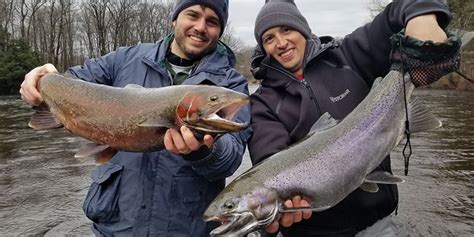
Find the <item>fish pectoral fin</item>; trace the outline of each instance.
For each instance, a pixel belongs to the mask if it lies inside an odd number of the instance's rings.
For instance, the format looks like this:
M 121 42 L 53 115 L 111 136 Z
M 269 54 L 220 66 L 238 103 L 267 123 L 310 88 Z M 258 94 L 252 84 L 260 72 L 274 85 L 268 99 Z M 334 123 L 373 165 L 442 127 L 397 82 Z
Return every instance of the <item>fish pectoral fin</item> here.
M 364 191 L 372 193 L 376 193 L 379 189 L 378 185 L 375 183 L 371 183 L 365 182 L 359 187 Z
M 315 133 L 328 129 L 337 125 L 338 123 L 330 114 L 326 112 L 313 124 L 308 135 L 309 136 Z
M 279 212 L 282 213 L 287 213 L 294 212 L 305 211 L 320 212 L 328 209 L 332 206 L 313 207 L 307 207 L 293 208 L 289 208 L 281 206 L 279 209 Z
M 117 150 L 112 148 L 108 145 L 106 144 L 86 143 L 79 150 L 75 155 L 75 158 L 92 157 L 94 158 L 97 164 L 101 165 L 112 159 L 112 158 L 117 152 Z
M 171 128 L 176 126 L 175 124 L 166 119 L 162 119 L 156 118 L 158 119 L 153 118 L 155 119 L 149 119 L 144 122 L 141 123 L 137 126 L 144 127 L 150 127 L 161 128 Z
M 106 144 L 86 143 L 80 147 L 78 151 L 75 155 L 74 157 L 76 158 L 91 157 L 92 157 L 101 152 L 109 148 L 110 148 L 110 146 Z
M 51 129 L 58 128 L 62 127 L 62 125 L 54 116 L 49 110 L 48 106 L 44 102 L 38 106 L 32 107 L 36 110 L 35 111 L 30 120 L 28 124 L 30 128 L 41 130 Z
M 413 133 L 425 131 L 441 127 L 442 125 L 441 121 L 434 116 L 426 106 L 419 102 L 420 101 L 413 97 L 409 104 L 409 111 L 408 116 L 409 114 L 408 121 L 409 119 L 410 132 Z
M 388 172 L 384 171 L 376 171 L 367 175 L 364 181 L 366 182 L 364 183 L 370 183 L 389 184 L 394 184 L 403 183 L 404 181 L 403 179 Z

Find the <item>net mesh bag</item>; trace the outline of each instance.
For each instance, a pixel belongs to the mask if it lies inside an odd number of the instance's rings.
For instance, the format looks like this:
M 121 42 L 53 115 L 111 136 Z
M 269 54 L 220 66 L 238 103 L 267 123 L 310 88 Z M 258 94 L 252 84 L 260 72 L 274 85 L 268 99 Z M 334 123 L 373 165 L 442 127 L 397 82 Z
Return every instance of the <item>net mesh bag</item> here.
M 461 41 L 459 36 L 453 32 L 447 32 L 448 40 L 443 43 L 434 43 L 431 41 L 423 41 L 404 35 L 404 30 L 399 33 L 391 36 L 392 48 L 391 56 L 392 64 L 392 69 L 409 73 L 412 81 L 416 87 L 425 86 L 434 82 L 443 76 L 457 70 L 460 65 L 460 53 Z

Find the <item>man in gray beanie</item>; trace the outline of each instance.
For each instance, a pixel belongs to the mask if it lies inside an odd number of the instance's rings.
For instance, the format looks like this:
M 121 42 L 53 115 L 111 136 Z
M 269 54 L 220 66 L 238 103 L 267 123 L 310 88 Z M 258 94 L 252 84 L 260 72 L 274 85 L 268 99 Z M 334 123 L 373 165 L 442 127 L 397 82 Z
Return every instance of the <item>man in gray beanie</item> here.
M 219 19 L 221 28 L 221 31 L 220 36 L 224 32 L 226 24 L 227 24 L 228 14 L 229 0 L 178 0 L 175 5 L 172 15 L 172 21 L 176 20 L 177 17 L 180 12 L 184 9 L 190 7 L 188 6 L 196 5 L 200 5 L 208 7 L 212 9 L 217 15 Z
M 266 0 L 265 5 L 261 9 L 257 16 L 254 30 L 254 34 L 258 44 L 262 48 L 262 36 L 265 31 L 276 26 L 287 26 L 293 29 L 298 31 L 307 39 L 311 38 L 311 30 L 306 19 L 300 12 L 293 0 Z
M 207 237 L 215 224 L 203 222 L 202 216 L 205 209 L 216 196 L 225 187 L 225 178 L 231 176 L 241 163 L 250 129 L 244 131 L 224 134 L 217 140 L 210 134 L 195 136 L 191 129 L 184 126 L 169 129 L 156 125 L 158 130 L 167 129 L 164 138 L 165 149 L 155 152 L 129 152 L 92 149 L 98 157 L 109 154 L 107 163 L 100 165 L 92 175 L 92 182 L 83 206 L 85 214 L 92 222 L 92 231 L 98 236 L 180 236 Z M 225 87 L 248 94 L 247 80 L 233 68 L 236 60 L 232 51 L 223 43 L 219 41 L 228 17 L 228 0 L 177 0 L 171 19 L 175 31 L 156 43 L 144 43 L 128 47 L 124 47 L 96 59 L 88 60 L 83 65 L 70 68 L 66 73 L 73 77 L 94 83 L 118 87 L 134 84 L 152 88 L 183 84 L 208 84 Z M 41 104 L 42 98 L 37 89 L 38 82 L 45 73 L 57 71 L 53 65 L 47 64 L 36 68 L 26 75 L 20 90 L 23 100 L 32 105 Z M 250 122 L 250 106 L 243 106 L 233 120 L 237 122 Z
M 291 146 L 305 137 L 312 126 L 323 113 L 327 112 L 337 120 L 341 120 L 355 108 L 368 93 L 375 78 L 385 76 L 390 69 L 391 36 L 405 29 L 405 34 L 423 41 L 443 42 L 448 38 L 443 29 L 448 25 L 451 16 L 446 5 L 440 0 L 393 0 L 374 20 L 338 41 L 331 37 L 318 37 L 313 35 L 307 21 L 298 9 L 293 0 L 267 0 L 256 17 L 254 35 L 258 45 L 252 61 L 252 71 L 257 79 L 262 79 L 260 89 L 251 95 L 252 125 L 253 133 L 248 145 L 252 163 L 257 164 L 272 155 Z M 397 206 L 398 200 L 397 188 L 395 184 L 379 184 L 379 192 L 370 193 L 357 189 L 337 205 L 325 211 L 312 213 L 308 211 L 300 212 L 284 213 L 279 220 L 266 227 L 267 231 L 273 233 L 278 231 L 285 236 L 396 236 L 397 232 L 395 226 L 390 220 L 390 216 Z M 284 203 L 284 207 L 304 207 L 311 206 L 311 201 L 300 195 Z M 388 156 L 377 169 L 391 173 L 390 160 Z M 380 233 L 372 232 L 376 228 Z

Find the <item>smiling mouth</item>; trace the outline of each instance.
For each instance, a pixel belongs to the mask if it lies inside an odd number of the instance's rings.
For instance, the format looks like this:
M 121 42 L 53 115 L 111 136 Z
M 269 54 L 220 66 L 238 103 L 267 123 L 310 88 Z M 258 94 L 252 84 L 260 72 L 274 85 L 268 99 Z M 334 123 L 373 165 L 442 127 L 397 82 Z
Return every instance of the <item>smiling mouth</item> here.
M 282 59 L 284 61 L 288 61 L 292 59 L 294 54 L 294 49 L 291 49 L 287 50 L 279 54 L 279 55 Z
M 193 34 L 189 34 L 188 36 L 192 41 L 197 43 L 201 43 L 201 44 L 206 42 L 208 41 L 207 38 Z

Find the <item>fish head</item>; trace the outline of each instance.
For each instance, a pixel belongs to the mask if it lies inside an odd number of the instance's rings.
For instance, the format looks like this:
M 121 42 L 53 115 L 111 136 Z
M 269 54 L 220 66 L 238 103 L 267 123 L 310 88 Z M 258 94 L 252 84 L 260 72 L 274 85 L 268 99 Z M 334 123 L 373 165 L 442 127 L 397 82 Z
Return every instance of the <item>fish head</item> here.
M 236 122 L 232 120 L 239 111 L 243 105 L 248 104 L 249 100 L 248 95 L 222 87 L 214 86 L 204 86 L 197 86 L 185 93 L 179 102 L 176 111 L 176 125 L 184 125 L 196 131 L 203 133 L 209 133 L 218 134 L 228 132 L 233 132 L 243 130 L 249 126 L 249 122 Z
M 211 236 L 244 236 L 259 228 L 262 228 L 269 225 L 276 219 L 279 214 L 279 206 L 281 203 L 276 193 L 270 189 L 262 188 L 257 188 L 250 192 L 236 196 L 237 195 L 231 196 L 233 192 L 221 193 L 206 210 L 203 217 L 206 222 L 211 221 L 217 221 L 222 224 L 210 232 Z

